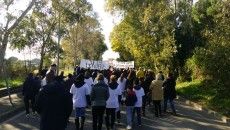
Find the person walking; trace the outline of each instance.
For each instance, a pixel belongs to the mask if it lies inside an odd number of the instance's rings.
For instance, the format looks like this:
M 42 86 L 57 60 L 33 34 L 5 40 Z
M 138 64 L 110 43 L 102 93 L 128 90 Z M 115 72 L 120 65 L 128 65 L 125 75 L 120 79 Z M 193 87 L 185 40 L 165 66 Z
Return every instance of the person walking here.
M 66 90 L 65 92 L 64 84 L 63 83 L 62 85 L 57 76 L 55 79 L 54 73 L 48 74 L 49 76 L 49 80 L 48 84 L 44 86 L 44 88 L 40 91 L 36 100 L 36 110 L 40 115 L 41 116 L 40 121 L 40 130 L 65 130 L 67 123 L 68 116 L 70 112 L 72 109 L 72 100 L 70 99 L 68 94 Z
M 132 128 L 133 123 L 132 125 L 133 118 L 132 120 L 133 116 L 133 112 L 135 104 L 137 101 L 137 97 L 134 91 L 133 92 L 133 87 L 131 86 L 130 85 L 127 89 L 126 97 L 125 98 L 126 110 L 127 126 L 126 128 L 129 130 L 132 129 Z
M 119 100 L 121 100 L 121 91 L 119 87 L 118 88 L 118 84 L 116 78 L 116 76 L 115 75 L 111 75 L 110 79 L 109 88 L 109 97 L 107 101 L 106 102 L 106 118 L 105 116 L 107 130 L 114 129 L 114 125 L 116 112 L 116 108 L 119 108 Z
M 84 126 L 85 118 L 85 109 L 87 105 L 90 105 L 89 101 L 90 99 L 89 95 L 90 95 L 87 83 L 84 82 L 84 75 L 80 74 L 77 78 L 76 81 L 72 86 L 70 90 L 70 93 L 73 94 L 73 106 L 75 109 L 75 122 L 76 130 L 83 130 Z M 80 120 L 81 118 L 81 122 Z
M 33 75 L 33 73 L 29 73 L 24 83 L 23 84 L 22 93 L 24 97 L 24 101 L 26 112 L 26 116 L 28 119 L 30 111 L 29 110 L 30 103 L 31 101 L 31 106 L 33 114 L 35 114 L 35 97 L 38 92 L 39 88 L 36 88 L 37 85 L 35 85 L 35 81 Z
M 137 98 L 137 103 L 136 101 L 135 105 L 133 113 L 134 113 L 133 116 L 134 118 L 136 112 L 137 118 L 137 122 L 138 126 L 141 126 L 141 111 L 143 100 L 142 102 L 143 98 L 144 94 L 145 96 L 144 90 L 140 84 L 139 85 L 139 81 L 137 78 L 134 83 L 134 87 L 133 89 L 135 93 Z
M 157 117 L 162 116 L 161 107 L 161 100 L 163 100 L 163 91 L 162 86 L 163 88 L 163 83 L 162 78 L 160 74 L 159 73 L 156 77 L 156 80 L 153 80 L 150 86 L 152 100 L 155 108 L 155 116 Z
M 117 82 L 119 85 L 118 86 L 120 89 L 122 94 L 121 99 L 124 99 L 125 97 L 125 90 L 126 82 L 127 78 L 126 80 L 125 75 L 123 72 L 118 79 Z M 118 107 L 116 111 L 116 114 L 117 118 L 116 118 L 118 123 L 120 123 L 121 118 L 120 107 Z M 120 100 L 119 99 L 119 104 L 123 104 L 124 103 Z
M 109 96 L 109 91 L 108 87 L 105 83 L 103 74 L 98 74 L 97 78 L 96 79 L 98 82 L 92 87 L 91 96 L 92 108 L 93 124 L 93 130 L 100 130 L 102 129 L 103 117 L 106 106 L 106 101 L 108 100 Z
M 174 100 L 176 97 L 176 90 L 175 88 L 176 84 L 176 80 L 174 78 L 172 73 L 169 73 L 167 78 L 164 82 L 163 84 L 164 98 L 164 112 L 166 112 L 167 108 L 167 104 L 169 100 L 169 102 L 174 116 L 175 114 L 176 116 L 176 112 L 174 104 Z
M 88 86 L 89 91 L 91 94 L 92 87 L 94 83 L 92 77 L 90 76 L 90 72 L 88 71 L 85 72 L 85 77 L 84 81 Z

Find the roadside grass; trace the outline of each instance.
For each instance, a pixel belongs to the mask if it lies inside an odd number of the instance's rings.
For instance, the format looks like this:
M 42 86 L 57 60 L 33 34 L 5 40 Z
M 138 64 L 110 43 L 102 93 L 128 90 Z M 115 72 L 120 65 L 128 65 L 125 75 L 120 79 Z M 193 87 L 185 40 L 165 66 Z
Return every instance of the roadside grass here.
M 177 93 L 183 97 L 185 97 L 185 98 L 200 104 L 208 108 L 218 112 L 224 115 L 229 116 L 230 116 L 230 99 L 224 95 L 218 94 L 215 88 L 216 87 L 210 86 L 212 85 L 207 85 L 207 82 L 202 81 L 198 80 L 194 80 L 196 81 L 188 82 L 178 83 L 176 89 L 177 89 Z
M 18 87 L 22 85 L 24 80 L 25 79 L 23 79 L 19 77 L 18 78 L 12 79 L 8 79 L 9 86 L 12 87 Z M 0 88 L 5 88 L 6 86 L 6 84 L 4 79 L 0 79 Z

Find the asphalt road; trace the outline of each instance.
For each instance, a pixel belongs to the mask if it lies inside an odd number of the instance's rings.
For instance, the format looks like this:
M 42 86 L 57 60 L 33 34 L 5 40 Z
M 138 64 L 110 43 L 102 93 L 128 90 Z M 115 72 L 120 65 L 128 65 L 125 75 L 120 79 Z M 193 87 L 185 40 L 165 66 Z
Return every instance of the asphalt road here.
M 171 114 L 167 114 L 163 117 L 159 118 L 154 117 L 152 113 L 149 111 L 151 111 L 151 107 L 147 107 L 148 111 L 147 112 L 146 117 L 142 117 L 142 125 L 141 127 L 135 126 L 134 125 L 133 130 L 230 130 L 230 126 L 215 118 L 207 113 L 197 110 L 179 101 L 176 101 L 176 107 L 178 115 L 179 116 L 172 116 Z M 39 118 L 38 116 L 34 117 L 32 115 L 29 119 L 25 117 L 25 112 L 23 112 L 6 121 L 1 124 L 0 125 L 0 130 L 38 130 L 39 128 Z M 85 126 L 85 130 L 92 130 L 92 117 L 90 109 L 87 109 L 87 114 Z M 125 111 L 122 111 L 122 120 L 120 124 L 116 124 L 116 130 L 124 130 L 126 129 L 125 118 Z M 67 130 L 74 130 L 74 118 L 73 115 L 70 119 Z M 105 130 L 105 126 L 103 124 L 103 129 Z

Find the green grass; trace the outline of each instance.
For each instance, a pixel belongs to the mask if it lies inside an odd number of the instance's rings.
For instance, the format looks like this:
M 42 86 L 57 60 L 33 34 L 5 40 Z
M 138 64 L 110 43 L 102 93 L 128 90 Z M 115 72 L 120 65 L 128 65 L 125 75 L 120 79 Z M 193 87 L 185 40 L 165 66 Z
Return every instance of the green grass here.
M 190 100 L 198 103 L 208 108 L 219 112 L 227 116 L 230 116 L 230 100 L 229 98 L 224 96 L 225 95 L 218 94 L 214 87 L 213 87 L 209 84 L 208 84 L 203 81 L 195 80 L 196 81 L 188 82 L 178 83 L 176 89 L 177 89 L 177 93 L 183 97 L 184 97 Z
M 14 78 L 16 79 L 8 80 L 10 87 L 18 87 L 22 85 L 24 80 L 25 79 L 19 78 Z M 0 79 L 0 88 L 2 88 L 6 87 L 6 84 L 4 79 Z

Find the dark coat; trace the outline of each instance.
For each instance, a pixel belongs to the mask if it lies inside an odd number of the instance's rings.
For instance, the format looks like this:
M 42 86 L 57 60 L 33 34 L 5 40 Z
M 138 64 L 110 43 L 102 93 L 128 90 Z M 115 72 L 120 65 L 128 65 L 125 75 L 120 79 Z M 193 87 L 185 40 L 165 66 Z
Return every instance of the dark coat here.
M 63 86 L 60 82 L 54 81 L 47 85 L 40 91 L 36 100 L 36 108 L 37 112 L 41 115 L 40 128 L 40 130 L 64 130 L 67 124 L 67 121 L 70 111 L 72 111 L 72 101 L 68 94 L 65 90 Z
M 164 95 L 164 99 L 172 99 L 176 98 L 176 92 L 175 85 L 176 87 L 176 82 L 174 78 L 169 77 L 169 78 L 166 79 L 163 84 Z
M 90 94 L 91 98 L 92 106 L 106 106 L 106 101 L 108 100 L 109 96 L 109 91 L 108 86 L 102 81 L 100 81 L 92 87 L 91 96 Z
M 22 93 L 22 94 L 27 97 L 30 98 L 34 98 L 37 93 L 37 89 L 35 84 L 35 80 L 34 80 L 33 76 L 29 76 L 29 78 L 28 76 L 23 84 Z

